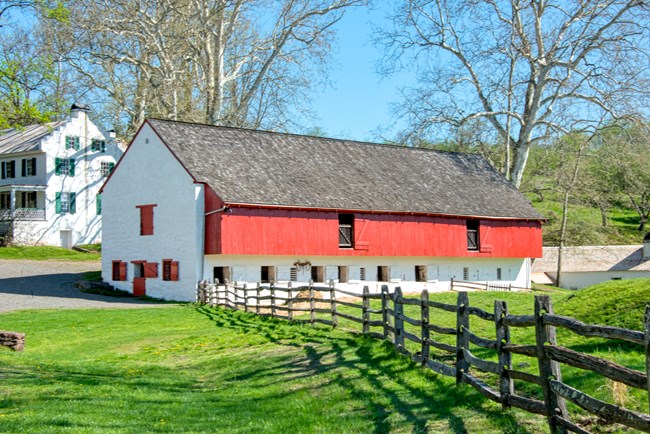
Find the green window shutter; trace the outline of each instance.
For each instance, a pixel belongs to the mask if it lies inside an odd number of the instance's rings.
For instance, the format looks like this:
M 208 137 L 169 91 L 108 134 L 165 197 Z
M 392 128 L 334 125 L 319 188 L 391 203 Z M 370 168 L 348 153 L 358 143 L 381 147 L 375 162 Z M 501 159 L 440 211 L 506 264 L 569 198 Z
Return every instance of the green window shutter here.
M 76 193 L 69 193 L 69 197 L 70 203 L 69 205 L 71 214 L 75 214 L 76 212 Z
M 97 215 L 101 215 L 102 206 L 101 195 L 102 194 L 97 194 L 96 199 L 96 213 Z
M 62 159 L 60 158 L 55 158 L 55 174 L 57 175 L 61 175 L 61 167 Z
M 106 145 L 105 141 L 101 141 L 101 152 L 106 152 Z
M 115 166 L 115 163 L 111 162 L 109 164 L 109 175 L 112 172 Z
M 65 149 L 69 149 L 70 147 L 70 136 L 65 136 Z
M 37 168 L 36 159 L 34 156 L 32 159 L 32 165 L 33 171 L 32 175 L 35 176 L 37 175 Z
M 59 214 L 61 213 L 61 194 L 60 192 L 56 192 L 56 204 L 55 202 L 56 213 Z
M 79 150 L 80 148 L 80 140 L 78 136 L 74 137 L 74 148 L 75 150 Z
M 68 172 L 70 176 L 75 176 L 75 159 L 71 159 L 73 158 L 69 159 L 69 172 Z
M 22 159 L 22 165 L 21 163 L 22 172 L 21 170 L 22 177 L 26 177 L 26 169 L 27 161 L 26 159 Z

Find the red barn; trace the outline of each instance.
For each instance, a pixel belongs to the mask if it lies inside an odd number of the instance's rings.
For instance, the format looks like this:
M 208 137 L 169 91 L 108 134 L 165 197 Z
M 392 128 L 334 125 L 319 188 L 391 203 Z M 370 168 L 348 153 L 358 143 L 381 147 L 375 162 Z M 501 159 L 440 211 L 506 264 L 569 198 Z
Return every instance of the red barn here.
M 449 280 L 500 281 L 518 286 L 530 285 L 530 259 L 542 254 L 541 217 L 524 197 L 481 156 L 361 142 L 147 119 L 103 188 L 103 278 L 121 289 L 144 291 L 156 297 L 192 300 L 196 281 L 217 279 L 241 282 L 328 282 L 333 279 L 338 286 L 359 287 L 361 282 L 374 289 L 384 282 L 398 284 L 405 290 L 448 288 Z

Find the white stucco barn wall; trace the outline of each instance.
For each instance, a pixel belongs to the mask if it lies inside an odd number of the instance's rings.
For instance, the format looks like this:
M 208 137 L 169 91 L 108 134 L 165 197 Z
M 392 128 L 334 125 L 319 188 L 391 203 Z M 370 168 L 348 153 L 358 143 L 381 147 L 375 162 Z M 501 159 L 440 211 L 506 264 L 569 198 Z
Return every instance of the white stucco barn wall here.
M 650 271 L 636 271 L 622 270 L 620 271 L 605 271 L 599 272 L 595 271 L 579 272 L 567 272 L 562 274 L 561 284 L 563 288 L 572 289 L 579 289 L 599 283 L 612 280 L 642 278 L 650 278 Z M 546 273 L 554 280 L 557 273 Z
M 377 282 L 377 266 L 390 266 L 390 287 L 400 286 L 403 291 L 410 292 L 420 291 L 425 288 L 431 291 L 449 290 L 450 279 L 463 280 L 463 267 L 469 267 L 469 280 L 480 282 L 493 282 L 501 284 L 510 284 L 521 288 L 530 286 L 530 259 L 514 258 L 453 258 L 431 257 L 376 257 L 322 256 L 303 258 L 284 256 L 206 255 L 203 276 L 203 280 L 213 281 L 213 267 L 232 267 L 232 281 L 251 285 L 260 282 L 261 266 L 277 266 L 278 284 L 288 282 L 287 269 L 297 262 L 309 262 L 314 266 L 325 266 L 325 281 L 334 280 L 338 288 L 349 290 L 360 291 L 366 284 L 372 292 L 379 292 L 384 282 Z M 415 282 L 415 265 L 427 265 L 427 282 Z M 349 283 L 338 283 L 338 266 L 349 266 Z M 311 270 L 298 270 L 296 285 L 307 284 L 311 277 Z M 366 268 L 366 281 L 359 280 L 359 267 Z M 501 268 L 501 280 L 497 280 L 497 268 Z
M 148 278 L 146 282 L 147 295 L 160 298 L 189 301 L 195 300 L 195 290 L 202 266 L 198 252 L 202 248 L 203 186 L 194 183 L 192 178 L 146 123 L 136 136 L 102 192 L 103 211 L 102 279 L 118 288 L 132 293 L 134 271 L 133 260 L 159 263 L 157 278 Z M 140 236 L 140 211 L 136 205 L 155 204 L 153 221 L 154 235 Z M 171 259 L 179 262 L 179 281 L 162 281 L 162 259 Z M 112 267 L 113 260 L 127 261 L 127 281 L 112 281 Z
M 14 241 L 19 244 L 42 244 L 68 247 L 79 244 L 97 243 L 102 241 L 102 218 L 97 213 L 96 200 L 99 190 L 106 179 L 101 173 L 101 161 L 117 163 L 122 153 L 115 141 L 110 138 L 108 133 L 102 130 L 89 119 L 85 111 L 76 110 L 71 113 L 71 118 L 62 126 L 54 130 L 41 143 L 42 153 L 27 153 L 11 157 L 17 161 L 17 168 L 20 168 L 20 159 L 37 156 L 37 177 L 20 177 L 10 180 L 18 184 L 47 186 L 44 192 L 39 194 L 38 207 L 45 208 L 46 221 L 15 221 L 14 226 Z M 76 214 L 56 214 L 56 196 L 57 192 L 76 192 Z M 75 176 L 55 175 L 55 158 L 75 158 Z M 65 149 L 65 136 L 79 136 L 80 150 Z M 94 138 L 106 141 L 106 152 L 92 152 L 90 143 Z M 64 246 L 64 241 L 71 244 Z

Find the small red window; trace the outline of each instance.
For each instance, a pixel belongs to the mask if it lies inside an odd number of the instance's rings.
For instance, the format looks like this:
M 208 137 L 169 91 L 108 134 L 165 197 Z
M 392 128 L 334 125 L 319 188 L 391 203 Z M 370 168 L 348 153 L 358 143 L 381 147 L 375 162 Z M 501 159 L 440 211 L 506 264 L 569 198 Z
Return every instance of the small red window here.
M 140 235 L 153 235 L 154 231 L 153 220 L 154 215 L 153 208 L 158 205 L 153 204 L 148 205 L 139 205 L 135 207 L 140 209 Z
M 162 277 L 164 281 L 178 281 L 178 261 L 173 261 L 170 259 L 163 259 L 163 273 Z
M 116 261 L 112 261 L 112 281 L 127 281 L 126 274 L 126 269 L 127 263 L 118 260 Z

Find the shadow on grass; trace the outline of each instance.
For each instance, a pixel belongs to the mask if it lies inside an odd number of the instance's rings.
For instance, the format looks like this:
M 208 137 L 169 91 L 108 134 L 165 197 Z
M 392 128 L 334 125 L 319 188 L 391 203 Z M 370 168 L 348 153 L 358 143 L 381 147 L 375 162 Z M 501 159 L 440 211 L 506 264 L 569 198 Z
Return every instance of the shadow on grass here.
M 318 388 L 333 384 L 343 389 L 370 414 L 373 425 L 370 431 L 380 433 L 404 429 L 403 422 L 393 427 L 394 420 L 406 421 L 412 432 L 426 432 L 432 429 L 429 423 L 433 421 L 445 423 L 449 431 L 456 433 L 465 433 L 469 430 L 459 413 L 466 413 L 468 409 L 481 413 L 503 433 L 528 433 L 509 412 L 504 412 L 495 405 L 485 405 L 490 402 L 468 386 L 455 387 L 454 380 L 420 369 L 418 365 L 397 354 L 390 343 L 366 337 L 306 325 L 292 324 L 282 320 L 218 308 L 198 307 L 198 311 L 214 322 L 217 327 L 230 329 L 245 334 L 253 333 L 272 343 L 300 348 L 304 353 L 304 359 L 288 359 L 283 363 L 257 367 L 247 372 L 237 372 L 228 381 L 256 380 L 265 385 L 275 385 L 285 383 L 288 377 L 292 379 L 304 379 L 319 375 L 330 380 L 314 387 L 313 393 L 318 394 Z

